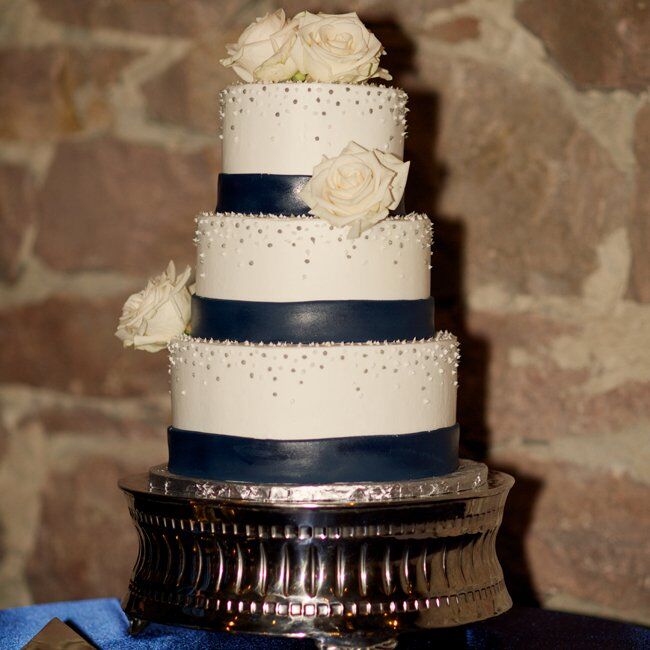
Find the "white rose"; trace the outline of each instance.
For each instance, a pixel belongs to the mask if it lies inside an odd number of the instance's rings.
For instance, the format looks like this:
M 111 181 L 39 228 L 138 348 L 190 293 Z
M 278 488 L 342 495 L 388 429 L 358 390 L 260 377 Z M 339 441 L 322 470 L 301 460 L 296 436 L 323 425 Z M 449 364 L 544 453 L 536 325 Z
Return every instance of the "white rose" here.
M 351 226 L 347 238 L 356 238 L 363 232 L 388 216 L 390 210 L 394 209 L 399 205 L 405 188 L 409 166 L 397 157 L 379 150 L 368 150 L 352 141 L 337 158 L 324 158 L 314 169 L 312 177 L 303 188 L 300 195 L 310 208 L 312 214 L 325 220 L 333 226 Z
M 220 61 L 226 67 L 232 67 L 236 74 L 243 80 L 249 83 L 255 81 L 281 81 L 289 79 L 299 70 L 290 55 L 296 36 L 296 28 L 287 24 L 284 11 L 280 9 L 272 13 L 259 18 L 245 29 L 235 44 L 230 44 L 226 46 L 229 57 Z
M 378 77 L 388 80 L 392 79 L 387 71 L 379 67 L 379 58 L 384 52 L 382 44 L 363 24 L 355 13 L 335 15 L 321 14 L 316 15 L 305 11 L 294 17 L 290 24 L 295 25 L 297 29 L 297 37 L 293 49 L 293 56 L 300 72 L 306 75 L 309 81 L 354 83 L 364 81 L 373 77 Z
M 145 289 L 129 297 L 124 305 L 116 333 L 117 337 L 123 341 L 124 347 L 132 346 L 138 349 L 154 352 L 164 349 L 172 338 L 183 333 L 190 320 L 191 295 L 187 286 L 191 273 L 189 265 L 177 278 L 174 263 L 170 261 L 166 271 L 149 281 Z

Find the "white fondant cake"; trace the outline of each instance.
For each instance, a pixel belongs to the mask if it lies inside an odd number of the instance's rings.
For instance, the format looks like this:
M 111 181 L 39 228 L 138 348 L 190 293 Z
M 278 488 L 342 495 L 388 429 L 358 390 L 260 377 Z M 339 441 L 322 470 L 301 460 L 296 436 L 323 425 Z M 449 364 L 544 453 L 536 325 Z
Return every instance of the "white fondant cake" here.
M 323 156 L 336 156 L 351 140 L 369 149 L 379 149 L 403 158 L 406 104 L 406 93 L 397 89 L 361 84 L 289 83 L 232 85 L 221 92 L 222 135 L 223 139 L 222 172 L 231 174 L 254 173 L 310 175 Z
M 411 300 L 428 298 L 430 294 L 430 269 L 431 223 L 425 215 L 388 218 L 356 239 L 347 239 L 344 231 L 312 217 L 251 216 L 230 214 L 201 214 L 197 219 L 196 241 L 198 249 L 196 280 L 196 295 L 212 298 L 258 301 L 361 300 Z
M 171 345 L 171 362 L 173 426 L 180 429 L 258 438 L 285 439 L 303 439 L 402 434 L 432 430 L 453 425 L 456 421 L 456 377 L 458 362 L 458 347 L 455 337 L 444 332 L 431 340 L 387 343 L 303 345 L 259 345 L 204 341 L 183 336 Z
M 173 265 L 126 302 L 117 335 L 128 345 L 154 351 L 170 341 L 172 425 L 169 431 L 170 471 L 196 477 L 269 483 L 403 480 L 453 472 L 458 465 L 458 430 L 456 419 L 458 345 L 452 334 L 435 333 L 430 285 L 432 226 L 425 214 L 405 213 L 403 197 L 410 165 L 403 160 L 407 95 L 398 89 L 364 83 L 372 77 L 391 78 L 378 64 L 384 48 L 353 14 L 337 17 L 301 13 L 289 22 L 282 11 L 260 19 L 228 49 L 229 57 L 221 61 L 249 83 L 231 85 L 220 94 L 223 152 L 217 212 L 198 215 L 195 236 L 198 252 L 194 297 L 190 296 L 189 270 L 177 275 Z

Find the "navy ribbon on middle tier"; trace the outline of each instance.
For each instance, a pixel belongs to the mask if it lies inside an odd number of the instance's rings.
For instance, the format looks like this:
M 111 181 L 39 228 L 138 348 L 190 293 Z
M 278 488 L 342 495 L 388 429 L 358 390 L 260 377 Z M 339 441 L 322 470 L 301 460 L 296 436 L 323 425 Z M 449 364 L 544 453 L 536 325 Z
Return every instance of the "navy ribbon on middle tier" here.
M 191 331 L 193 337 L 210 339 L 262 343 L 325 343 L 410 340 L 428 338 L 434 336 L 434 299 L 406 300 L 360 300 L 289 302 L 263 302 L 215 299 L 193 295 Z

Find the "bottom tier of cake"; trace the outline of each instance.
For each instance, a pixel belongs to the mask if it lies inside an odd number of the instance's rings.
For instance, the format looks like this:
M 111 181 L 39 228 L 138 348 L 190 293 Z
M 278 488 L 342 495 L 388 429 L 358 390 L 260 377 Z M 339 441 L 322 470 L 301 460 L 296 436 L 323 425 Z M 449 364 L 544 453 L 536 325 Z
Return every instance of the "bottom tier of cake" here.
M 367 480 L 404 480 L 448 473 L 456 469 L 458 457 L 458 429 L 456 425 L 456 382 L 459 353 L 455 336 L 442 332 L 434 338 L 425 340 L 360 344 L 276 345 L 208 341 L 185 336 L 175 340 L 170 347 L 173 419 L 169 434 L 171 470 L 177 473 L 214 479 L 271 482 L 321 482 Z

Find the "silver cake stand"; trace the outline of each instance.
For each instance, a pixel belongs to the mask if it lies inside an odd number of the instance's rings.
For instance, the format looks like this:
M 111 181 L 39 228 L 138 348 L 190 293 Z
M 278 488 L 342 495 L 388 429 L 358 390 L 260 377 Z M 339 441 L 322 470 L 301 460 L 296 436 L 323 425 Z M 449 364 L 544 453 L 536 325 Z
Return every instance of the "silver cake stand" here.
M 209 630 L 314 638 L 319 648 L 394 648 L 400 633 L 466 624 L 501 614 L 512 606 L 495 549 L 495 541 L 508 492 L 514 481 L 509 475 L 488 470 L 485 465 L 463 459 L 455 473 L 442 477 L 395 483 L 304 485 L 262 485 L 194 480 L 170 474 L 163 465 L 121 481 L 139 537 L 139 552 L 123 607 L 131 623 L 130 631 L 136 634 L 150 622 L 187 626 Z

